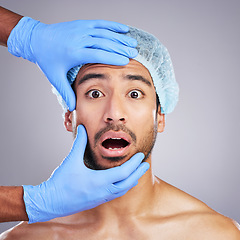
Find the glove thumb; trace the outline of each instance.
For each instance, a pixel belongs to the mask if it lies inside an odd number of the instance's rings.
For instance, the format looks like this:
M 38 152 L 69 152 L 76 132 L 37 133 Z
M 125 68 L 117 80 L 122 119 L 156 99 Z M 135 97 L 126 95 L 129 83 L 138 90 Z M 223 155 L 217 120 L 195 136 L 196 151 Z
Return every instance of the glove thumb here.
M 80 158 L 81 159 L 81 163 L 83 163 L 83 159 L 87 142 L 87 134 L 85 129 L 83 125 L 79 125 L 77 128 L 77 134 L 71 150 L 71 153 L 69 155 L 70 158 L 77 159 L 78 162 Z
M 76 98 L 73 90 L 67 79 L 66 75 L 63 73 L 59 74 L 58 73 L 57 79 L 53 81 L 50 81 L 54 86 L 58 92 L 62 97 L 66 104 L 70 112 L 71 110 L 71 112 L 75 109 L 76 105 Z

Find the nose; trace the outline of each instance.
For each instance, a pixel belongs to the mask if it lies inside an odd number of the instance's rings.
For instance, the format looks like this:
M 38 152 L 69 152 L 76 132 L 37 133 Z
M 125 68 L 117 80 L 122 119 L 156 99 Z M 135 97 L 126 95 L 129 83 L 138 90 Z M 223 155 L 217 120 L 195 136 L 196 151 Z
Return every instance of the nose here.
M 126 123 L 127 118 L 123 100 L 118 96 L 112 96 L 108 101 L 106 105 L 106 107 L 104 115 L 104 121 L 107 123 L 117 124 L 122 123 Z

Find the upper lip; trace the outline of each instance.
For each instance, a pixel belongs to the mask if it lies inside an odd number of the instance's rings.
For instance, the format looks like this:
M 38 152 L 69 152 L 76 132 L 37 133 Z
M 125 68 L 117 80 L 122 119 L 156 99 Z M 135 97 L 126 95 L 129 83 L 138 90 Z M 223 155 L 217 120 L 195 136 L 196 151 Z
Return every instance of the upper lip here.
M 103 143 L 105 140 L 110 139 L 123 139 L 129 143 L 130 145 L 131 141 L 131 137 L 126 133 L 121 131 L 115 132 L 117 131 L 109 131 L 105 133 L 100 137 L 100 143 Z

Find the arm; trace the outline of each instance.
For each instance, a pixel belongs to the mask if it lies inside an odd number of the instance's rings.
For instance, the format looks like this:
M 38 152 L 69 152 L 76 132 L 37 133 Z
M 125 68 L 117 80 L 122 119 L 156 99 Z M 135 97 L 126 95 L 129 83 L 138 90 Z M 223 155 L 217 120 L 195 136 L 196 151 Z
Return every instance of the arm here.
M 26 212 L 25 205 L 23 199 L 23 187 L 10 187 L 0 186 L 0 222 L 21 221 L 28 221 L 28 217 Z
M 16 26 L 19 21 L 23 16 L 20 15 L 10 11 L 0 6 L 0 45 L 7 47 L 7 41 L 11 31 Z

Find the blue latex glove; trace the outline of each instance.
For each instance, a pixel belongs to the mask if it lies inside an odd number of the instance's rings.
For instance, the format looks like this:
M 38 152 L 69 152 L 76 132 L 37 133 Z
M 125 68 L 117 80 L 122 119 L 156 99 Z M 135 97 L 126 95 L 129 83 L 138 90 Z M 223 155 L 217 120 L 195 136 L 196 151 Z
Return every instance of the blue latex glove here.
M 81 125 L 79 125 L 77 135 L 70 153 L 65 159 L 60 166 L 56 169 L 48 180 L 37 186 L 23 186 L 24 190 L 24 200 L 30 223 L 46 221 L 57 217 L 61 217 L 93 208 L 101 204 L 121 196 L 138 183 L 138 179 L 148 170 L 149 164 L 145 162 L 141 163 L 144 157 L 144 153 L 137 153 L 129 160 L 120 166 L 114 168 L 103 170 L 93 170 L 86 167 L 84 163 L 83 158 L 87 141 L 87 134 L 85 128 Z
M 65 101 L 70 111 L 74 111 L 76 102 L 74 93 L 67 80 L 66 73 L 73 67 L 87 63 L 100 63 L 114 65 L 124 65 L 128 64 L 130 58 L 136 57 L 138 53 L 136 49 L 137 41 L 134 39 L 119 33 L 123 33 L 127 32 L 129 28 L 125 25 L 115 22 L 100 20 L 79 20 L 54 24 L 45 24 L 27 17 L 23 17 L 11 32 L 7 43 L 9 52 L 18 57 L 22 57 L 37 64 L 44 73 L 50 82 L 58 91 Z

